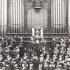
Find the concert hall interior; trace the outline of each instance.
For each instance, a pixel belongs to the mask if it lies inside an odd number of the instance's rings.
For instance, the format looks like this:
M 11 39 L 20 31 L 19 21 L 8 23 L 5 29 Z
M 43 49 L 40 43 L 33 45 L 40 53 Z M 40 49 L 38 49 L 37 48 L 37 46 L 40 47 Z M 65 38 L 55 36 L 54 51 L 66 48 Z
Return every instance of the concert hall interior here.
M 0 70 L 70 70 L 70 0 L 0 0 Z

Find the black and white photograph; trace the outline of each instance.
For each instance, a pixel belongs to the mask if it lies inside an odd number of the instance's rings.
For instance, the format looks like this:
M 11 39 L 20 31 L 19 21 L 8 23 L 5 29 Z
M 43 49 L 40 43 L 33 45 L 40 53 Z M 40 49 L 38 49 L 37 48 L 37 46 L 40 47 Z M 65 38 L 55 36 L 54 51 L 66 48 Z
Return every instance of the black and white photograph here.
M 70 0 L 0 0 L 0 70 L 70 70 Z

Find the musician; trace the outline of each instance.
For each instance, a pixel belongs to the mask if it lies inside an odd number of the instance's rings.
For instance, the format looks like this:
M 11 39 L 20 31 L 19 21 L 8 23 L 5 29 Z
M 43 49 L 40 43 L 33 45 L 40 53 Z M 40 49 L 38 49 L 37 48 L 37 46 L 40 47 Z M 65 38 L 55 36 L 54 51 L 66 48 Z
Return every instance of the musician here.
M 0 63 L 3 59 L 2 54 L 0 54 Z
M 61 54 L 63 54 L 62 58 L 63 58 L 64 61 L 65 59 L 65 57 L 67 52 L 67 48 L 68 46 L 66 44 L 66 39 L 62 38 L 61 38 L 60 42 L 61 42 L 60 46 L 61 44 Z
M 19 45 L 21 40 L 19 36 L 15 36 L 15 38 L 14 38 L 16 41 L 16 45 Z
M 26 50 L 25 49 L 27 46 L 26 42 L 22 42 L 24 43 L 20 43 L 19 48 L 19 52 L 20 58 L 23 58 L 24 56 L 24 54 Z
M 60 52 L 60 47 L 59 43 L 56 43 L 56 47 L 54 52 L 55 52 L 57 59 L 56 58 L 57 62 L 59 60 Z
M 2 51 L 1 43 L 0 41 L 0 55 Z
M 37 55 L 38 54 L 34 54 L 33 59 L 33 70 L 39 70 L 39 61 Z
M 7 61 L 11 61 L 12 59 L 12 57 L 8 54 L 6 59 L 4 60 Z
M 48 53 L 47 56 L 44 60 L 44 70 L 46 70 L 49 66 L 50 62 L 49 55 Z
M 42 55 L 41 53 L 40 58 L 39 70 L 42 70 L 44 65 L 43 60 L 44 60 L 43 53 Z
M 5 48 L 6 46 L 6 40 L 3 36 L 1 43 L 2 48 Z
M 11 45 L 11 37 L 7 37 L 7 40 L 8 46 Z
M 24 53 L 24 58 L 23 56 L 22 62 L 23 70 L 29 70 L 29 61 L 28 57 L 26 53 Z

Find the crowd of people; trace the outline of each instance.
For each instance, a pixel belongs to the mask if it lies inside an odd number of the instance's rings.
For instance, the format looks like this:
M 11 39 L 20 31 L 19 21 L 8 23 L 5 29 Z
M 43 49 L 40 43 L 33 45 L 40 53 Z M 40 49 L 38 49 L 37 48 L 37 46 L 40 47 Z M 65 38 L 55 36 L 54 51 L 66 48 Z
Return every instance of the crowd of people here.
M 67 60 L 69 56 L 69 54 L 67 54 L 67 51 L 69 47 L 68 40 L 63 38 L 59 39 L 59 42 L 54 40 L 51 42 L 42 43 L 36 44 L 31 41 L 26 41 L 22 38 L 24 37 L 18 36 L 8 36 L 2 37 L 1 35 L 0 40 L 0 70 L 55 70 L 57 68 L 62 68 L 63 70 L 65 69 L 69 69 L 69 60 Z

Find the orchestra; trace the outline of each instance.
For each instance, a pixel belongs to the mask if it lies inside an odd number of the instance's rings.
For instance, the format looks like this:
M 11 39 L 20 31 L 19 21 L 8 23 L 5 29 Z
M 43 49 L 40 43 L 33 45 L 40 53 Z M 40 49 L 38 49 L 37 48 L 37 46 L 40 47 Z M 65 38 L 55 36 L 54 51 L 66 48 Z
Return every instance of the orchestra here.
M 46 45 L 47 42 L 45 42 L 43 34 L 43 28 L 36 27 L 38 28 L 32 28 L 32 34 L 31 41 L 29 42 L 24 41 L 23 37 L 21 36 L 12 36 L 0 37 L 0 70 L 2 69 L 3 70 L 56 70 L 58 68 L 62 68 L 58 70 L 64 69 L 62 70 L 66 70 L 70 69 L 70 63 L 69 65 L 70 61 L 69 54 L 67 53 L 69 46 L 68 48 L 68 44 L 67 46 L 66 43 L 68 40 L 64 38 L 60 38 L 58 43 L 55 37 L 54 40 L 55 38 L 55 43 L 52 45 L 54 46 L 50 46 L 49 44 L 50 48 L 48 50 L 48 45 Z M 54 42 L 54 41 L 52 38 L 52 42 Z M 50 58 L 51 57 L 53 58 Z

